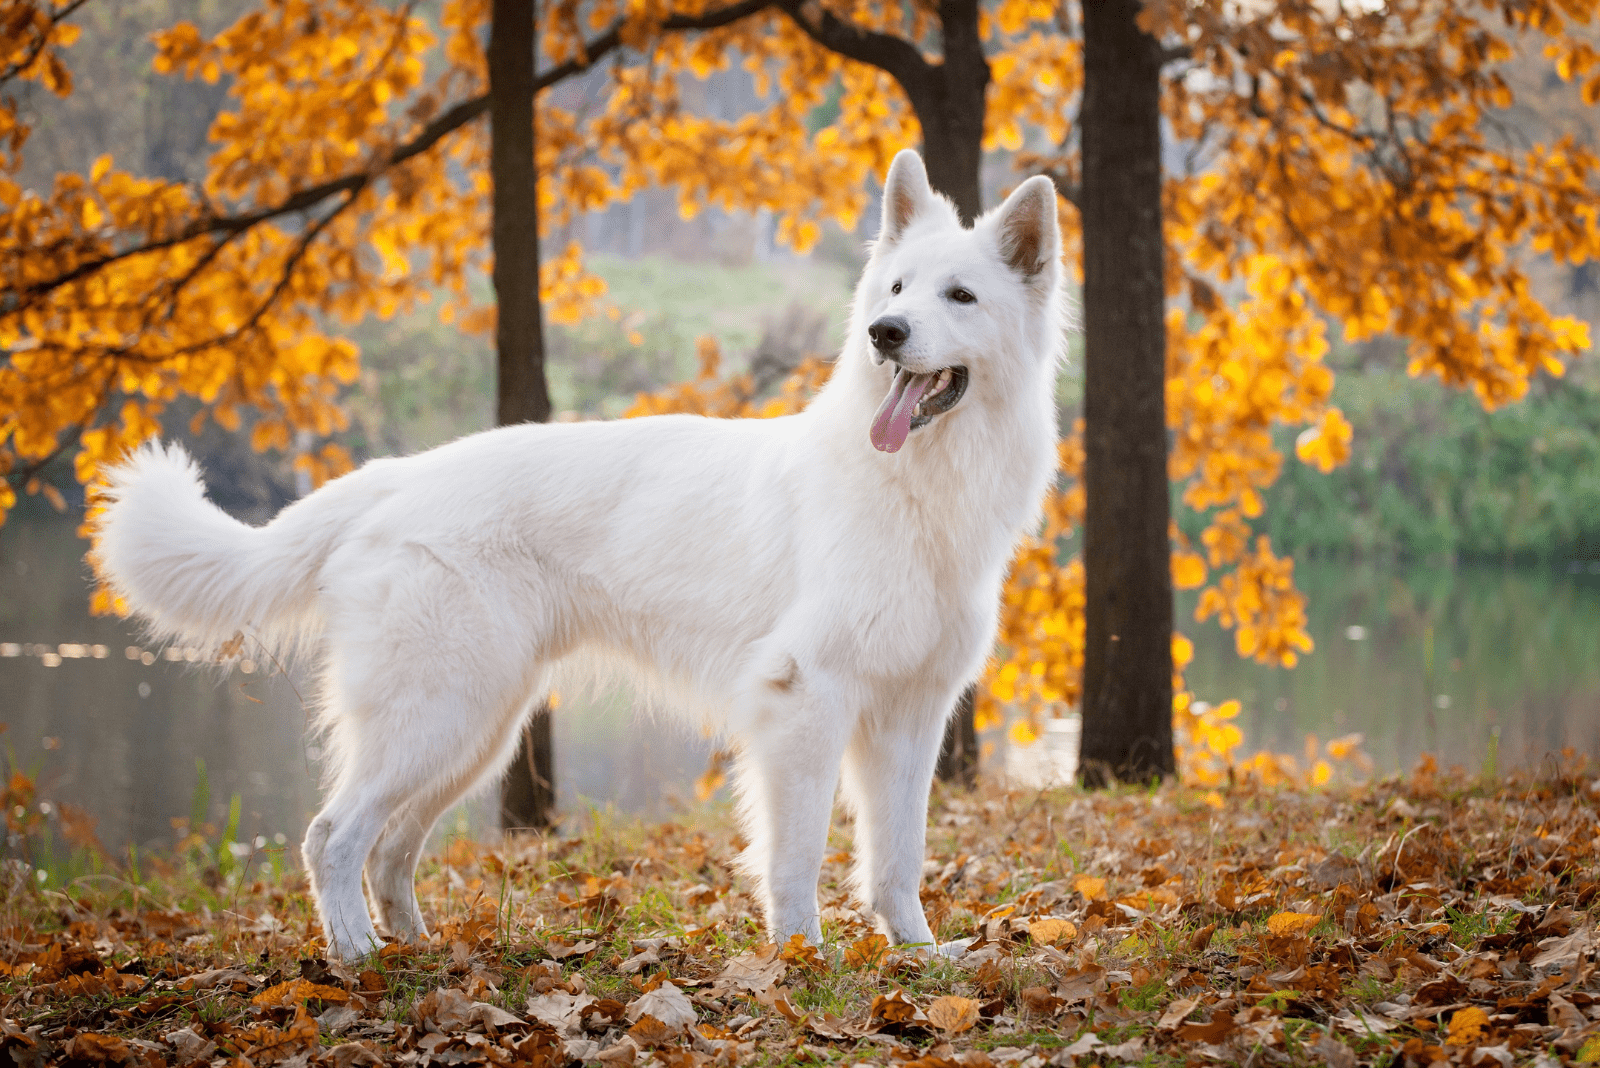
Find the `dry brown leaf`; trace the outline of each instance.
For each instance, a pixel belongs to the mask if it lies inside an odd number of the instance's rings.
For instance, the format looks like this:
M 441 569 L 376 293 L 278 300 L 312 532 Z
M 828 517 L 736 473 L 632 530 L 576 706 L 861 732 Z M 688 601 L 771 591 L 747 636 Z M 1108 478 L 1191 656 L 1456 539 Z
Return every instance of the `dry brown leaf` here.
M 1196 952 L 1204 952 L 1208 947 L 1217 929 L 1217 924 L 1213 922 L 1197 930 L 1189 939 L 1190 948 Z
M 356 1042 L 346 1042 L 328 1049 L 322 1056 L 323 1061 L 331 1068 L 376 1068 L 384 1063 L 382 1058 L 360 1043 Z
M 897 988 L 887 995 L 880 995 L 875 998 L 870 1009 L 870 1020 L 879 1027 L 906 1025 L 926 1022 L 926 1018 L 914 1003 L 905 995 L 904 991 Z
M 678 987 L 671 983 L 663 983 L 630 1002 L 624 1013 L 626 1020 L 637 1022 L 646 1015 L 652 1016 L 668 1027 L 682 1032 L 693 1026 L 698 1017 L 692 1002 Z
M 1199 1004 L 1199 999 L 1189 998 L 1176 1000 L 1169 1004 L 1160 1017 L 1156 1025 L 1158 1031 L 1174 1031 Z
M 958 1034 L 969 1029 L 975 1025 L 979 1016 L 979 1003 L 974 1000 L 957 996 L 945 996 L 935 999 L 929 1006 L 925 1013 L 929 1023 L 950 1035 Z
M 599 942 L 592 940 L 581 940 L 570 945 L 557 941 L 552 941 L 546 948 L 546 953 L 553 959 L 562 960 L 577 956 L 586 956 L 594 952 L 598 948 Z
M 440 988 L 431 991 L 416 1005 L 415 1016 L 420 1026 L 427 1032 L 448 1032 L 466 1028 L 470 1021 L 473 1002 L 464 991 L 456 988 Z
M 653 1015 L 646 1013 L 639 1016 L 627 1033 L 641 1048 L 657 1048 L 676 1041 L 681 1035 L 681 1029 L 670 1026 Z
M 132 1059 L 132 1053 L 126 1041 L 120 1037 L 90 1032 L 79 1032 L 67 1045 L 67 1053 L 70 1058 L 101 1064 L 123 1064 Z
M 554 991 L 543 995 L 533 996 L 526 999 L 525 1006 L 529 1015 L 565 1035 L 576 1036 L 582 1032 L 582 1018 L 585 1012 L 597 1004 L 597 1000 L 587 993 L 571 994 L 561 991 Z
M 1202 1023 L 1187 1023 L 1177 1027 L 1176 1036 L 1181 1042 L 1202 1042 L 1208 1044 L 1217 1044 L 1235 1029 L 1234 1016 L 1227 1011 L 1213 1012 L 1210 1021 Z
M 1018 1002 L 1029 1013 L 1036 1016 L 1052 1016 L 1067 1003 L 1063 999 L 1057 996 L 1046 986 L 1038 985 L 1025 988 L 1018 993 Z
M 714 992 L 741 991 L 756 994 L 766 991 L 782 979 L 787 969 L 787 963 L 779 958 L 779 947 L 774 943 L 768 943 L 750 950 L 728 961 L 714 982 L 713 988 Z

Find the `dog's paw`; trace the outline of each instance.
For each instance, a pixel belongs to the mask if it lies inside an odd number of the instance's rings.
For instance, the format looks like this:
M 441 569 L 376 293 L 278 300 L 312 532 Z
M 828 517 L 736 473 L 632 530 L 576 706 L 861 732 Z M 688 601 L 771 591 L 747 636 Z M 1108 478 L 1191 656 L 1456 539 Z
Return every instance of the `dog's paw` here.
M 938 957 L 951 960 L 959 960 L 967 954 L 974 939 L 969 937 L 964 939 L 943 943 L 936 946 L 935 952 Z

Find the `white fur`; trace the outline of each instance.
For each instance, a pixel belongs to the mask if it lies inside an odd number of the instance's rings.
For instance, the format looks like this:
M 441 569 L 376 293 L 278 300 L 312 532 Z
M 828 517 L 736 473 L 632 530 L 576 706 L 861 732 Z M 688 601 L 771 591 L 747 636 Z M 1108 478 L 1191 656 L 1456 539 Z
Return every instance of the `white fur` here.
M 685 696 L 681 712 L 729 737 L 740 750 L 739 787 L 751 841 L 747 865 L 762 887 L 771 935 L 821 937 L 815 889 L 839 779 L 858 818 L 858 887 L 884 932 L 901 944 L 933 941 L 919 901 L 928 793 L 947 716 L 963 687 L 980 674 L 996 628 L 998 593 L 1017 540 L 1032 524 L 1055 463 L 1054 379 L 1063 328 L 1058 236 L 1050 183 L 1034 178 L 968 231 L 929 186 L 919 157 L 906 151 L 894 161 L 885 197 L 885 226 L 858 288 L 850 334 L 831 380 L 803 414 L 772 420 L 718 420 L 676 415 L 606 423 L 513 426 L 482 433 L 413 457 L 375 460 L 287 508 L 261 529 L 238 524 L 206 500 L 197 468 L 179 447 L 149 443 L 114 473 L 99 543 L 104 575 L 158 633 L 218 647 L 240 629 L 278 648 L 321 634 L 326 644 L 323 723 L 331 744 L 330 800 L 310 825 L 303 847 L 331 952 L 350 958 L 371 950 L 376 937 L 362 889 L 363 865 L 381 926 L 400 938 L 425 934 L 412 887 L 419 850 L 437 817 L 471 788 L 502 774 L 530 708 L 560 664 L 616 664 L 660 691 Z M 902 358 L 914 370 L 964 364 L 971 375 L 964 399 L 889 454 L 875 451 L 868 432 L 891 378 L 867 342 L 866 325 L 885 313 L 905 317 L 913 328 Z M 1009 264 L 1019 231 L 1040 263 Z M 978 296 L 974 305 L 948 298 L 956 284 Z

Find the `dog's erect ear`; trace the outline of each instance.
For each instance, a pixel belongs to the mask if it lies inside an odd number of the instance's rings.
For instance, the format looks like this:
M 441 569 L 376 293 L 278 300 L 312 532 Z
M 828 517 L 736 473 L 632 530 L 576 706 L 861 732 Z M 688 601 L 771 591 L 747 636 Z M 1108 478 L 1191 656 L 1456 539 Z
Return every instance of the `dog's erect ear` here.
M 915 151 L 907 149 L 899 152 L 891 163 L 883 194 L 882 219 L 878 241 L 886 245 L 895 243 L 918 216 L 934 206 L 937 198 L 930 186 L 922 159 Z
M 1050 178 L 1040 175 L 1028 179 L 1012 193 L 998 211 L 997 231 L 1000 255 L 1009 267 L 1031 281 L 1061 257 L 1061 244 L 1054 186 Z

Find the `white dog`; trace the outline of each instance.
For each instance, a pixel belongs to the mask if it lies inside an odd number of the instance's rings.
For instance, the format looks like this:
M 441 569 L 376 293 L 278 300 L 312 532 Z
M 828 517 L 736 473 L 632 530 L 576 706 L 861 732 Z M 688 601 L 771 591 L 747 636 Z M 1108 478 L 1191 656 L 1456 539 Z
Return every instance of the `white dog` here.
M 821 939 L 816 887 L 839 780 L 857 819 L 858 891 L 895 943 L 932 944 L 920 901 L 928 794 L 948 714 L 991 650 L 1003 577 L 1019 537 L 1031 527 L 1056 464 L 1054 382 L 1065 329 L 1056 202 L 1050 181 L 1033 177 L 969 230 L 928 183 L 921 158 L 907 150 L 894 159 L 885 189 L 881 231 L 857 292 L 849 337 L 829 383 L 801 415 L 769 420 L 718 420 L 687 416 L 499 428 L 412 457 L 375 460 L 292 505 L 260 529 L 240 524 L 207 501 L 197 467 L 178 447 L 149 443 L 113 472 L 98 544 L 104 576 L 158 634 L 220 649 L 239 630 L 279 650 L 322 633 L 327 649 L 321 721 L 329 739 L 329 797 L 302 844 L 330 951 L 352 959 L 378 944 L 361 877 L 384 930 L 403 939 L 426 935 L 412 886 L 420 851 L 437 817 L 476 785 L 496 780 L 509 762 L 525 719 L 561 664 L 617 665 L 738 747 L 740 796 L 751 839 L 746 866 L 761 885 L 771 937 Z

